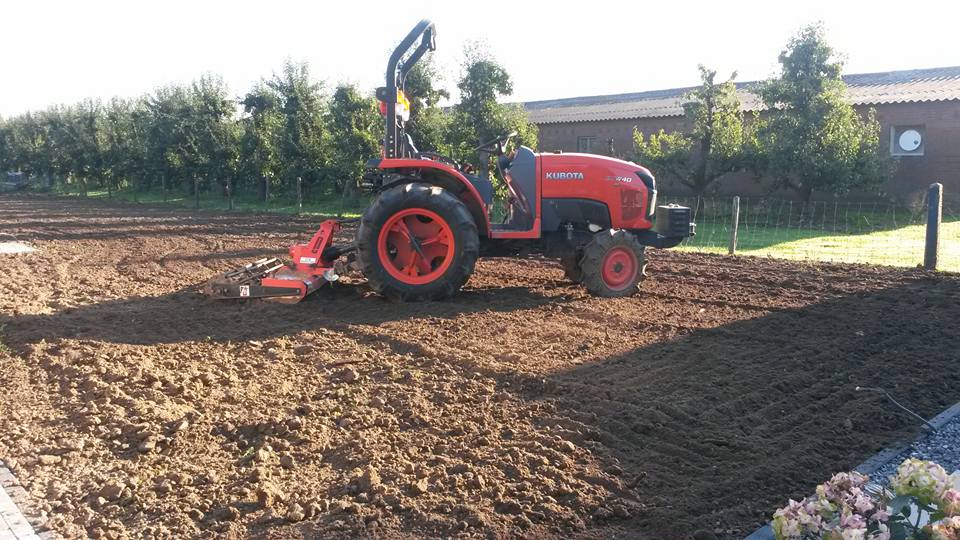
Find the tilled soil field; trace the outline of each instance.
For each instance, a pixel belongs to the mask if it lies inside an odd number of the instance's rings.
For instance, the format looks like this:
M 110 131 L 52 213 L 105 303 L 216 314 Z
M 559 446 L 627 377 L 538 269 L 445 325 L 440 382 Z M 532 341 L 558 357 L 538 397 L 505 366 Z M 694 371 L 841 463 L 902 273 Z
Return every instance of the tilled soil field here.
M 395 304 L 375 296 L 355 277 L 295 304 L 212 302 L 194 292 L 197 282 L 265 254 L 282 254 L 289 243 L 306 238 L 318 221 L 281 216 L 203 214 L 103 202 L 6 195 L 0 198 L 0 229 L 40 248 L 36 253 L 0 257 L 0 457 L 13 467 L 51 528 L 68 537 L 270 538 L 321 537 L 641 538 L 742 538 L 789 497 L 801 497 L 834 471 L 850 468 L 882 447 L 917 430 L 913 422 L 876 394 L 854 391 L 856 385 L 880 386 L 928 417 L 960 398 L 960 278 L 916 271 L 653 252 L 641 295 L 627 299 L 601 300 L 566 282 L 557 263 L 544 260 L 483 260 L 461 296 L 445 303 Z

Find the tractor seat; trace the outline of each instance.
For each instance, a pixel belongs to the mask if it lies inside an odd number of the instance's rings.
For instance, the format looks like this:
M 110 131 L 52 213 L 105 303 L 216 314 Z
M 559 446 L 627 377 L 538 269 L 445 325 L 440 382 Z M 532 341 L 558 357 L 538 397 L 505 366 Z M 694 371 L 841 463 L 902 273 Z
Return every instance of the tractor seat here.
M 464 175 L 478 191 L 485 205 L 489 206 L 492 202 L 493 196 L 493 187 L 492 183 L 488 178 L 484 178 L 468 173 L 464 173 Z

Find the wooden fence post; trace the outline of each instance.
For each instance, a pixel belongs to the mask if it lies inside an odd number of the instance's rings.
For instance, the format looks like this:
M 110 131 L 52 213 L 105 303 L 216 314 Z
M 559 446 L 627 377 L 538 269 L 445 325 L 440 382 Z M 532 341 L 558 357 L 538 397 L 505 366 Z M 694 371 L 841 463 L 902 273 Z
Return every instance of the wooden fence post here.
M 729 255 L 734 255 L 736 251 L 739 219 L 740 196 L 733 196 L 732 213 L 732 222 L 729 241 L 728 252 Z
M 935 270 L 937 265 L 939 246 L 940 227 L 942 219 L 942 198 L 943 186 L 939 183 L 935 183 L 930 185 L 927 198 L 928 207 L 924 259 L 924 268 L 927 270 Z
M 296 214 L 299 216 L 302 212 L 303 200 L 302 177 L 297 177 L 297 210 Z

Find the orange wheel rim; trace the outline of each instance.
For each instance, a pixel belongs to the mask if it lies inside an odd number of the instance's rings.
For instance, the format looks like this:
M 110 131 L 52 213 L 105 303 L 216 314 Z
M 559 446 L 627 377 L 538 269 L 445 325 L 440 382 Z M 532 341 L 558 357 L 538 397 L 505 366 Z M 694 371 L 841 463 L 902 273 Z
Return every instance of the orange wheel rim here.
M 617 291 L 626 289 L 634 280 L 638 271 L 638 264 L 636 255 L 632 250 L 622 247 L 615 247 L 607 252 L 602 262 L 601 275 L 604 282 L 610 289 Z
M 455 250 L 455 239 L 452 230 L 447 222 L 435 212 L 420 208 L 411 208 L 397 212 L 387 219 L 378 236 L 378 252 L 382 265 L 393 278 L 403 283 L 411 285 L 421 285 L 430 283 L 444 275 L 453 261 Z

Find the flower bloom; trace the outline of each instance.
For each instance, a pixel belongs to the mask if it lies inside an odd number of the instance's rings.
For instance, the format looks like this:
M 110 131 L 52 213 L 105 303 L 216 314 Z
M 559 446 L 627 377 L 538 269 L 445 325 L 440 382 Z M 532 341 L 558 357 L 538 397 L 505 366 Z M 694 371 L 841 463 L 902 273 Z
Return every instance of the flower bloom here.
M 951 488 L 947 490 L 942 494 L 938 503 L 938 508 L 947 516 L 960 516 L 960 489 Z
M 929 504 L 938 500 L 951 484 L 952 479 L 941 466 L 932 462 L 911 458 L 906 460 L 899 466 L 895 475 L 891 480 L 890 486 L 893 491 L 899 495 L 910 495 L 916 497 L 922 504 Z
M 820 531 L 821 517 L 808 511 L 813 508 L 809 505 L 797 501 L 789 500 L 787 506 L 777 511 L 774 515 L 773 527 L 775 536 L 778 540 L 788 540 L 799 539 L 808 534 L 815 534 Z
M 960 540 L 960 517 L 954 516 L 945 519 L 936 524 L 925 527 L 925 531 L 932 540 Z

